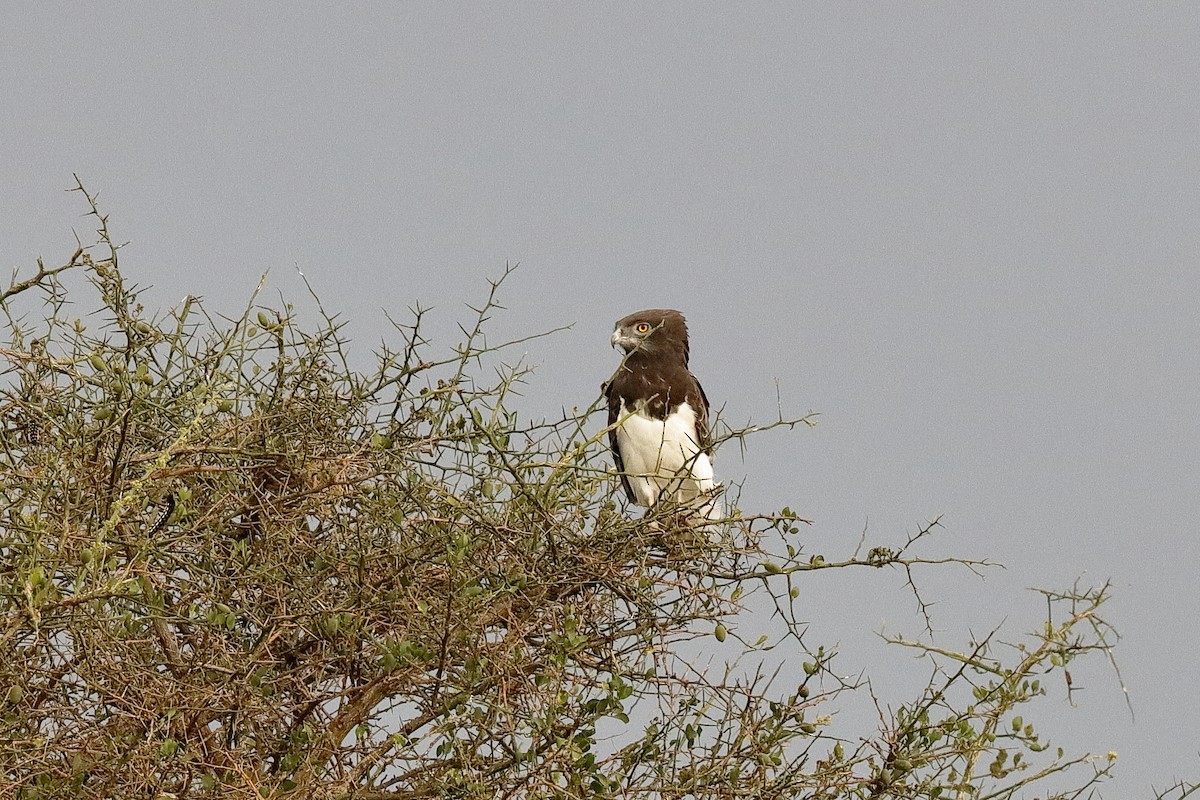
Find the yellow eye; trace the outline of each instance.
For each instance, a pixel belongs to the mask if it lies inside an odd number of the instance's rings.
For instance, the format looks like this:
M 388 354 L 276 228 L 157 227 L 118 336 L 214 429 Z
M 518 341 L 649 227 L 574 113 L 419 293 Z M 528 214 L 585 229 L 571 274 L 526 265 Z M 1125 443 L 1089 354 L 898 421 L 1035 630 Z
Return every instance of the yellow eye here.
M 635 328 L 637 333 L 644 334 L 650 331 L 651 327 L 649 323 L 643 322 L 637 324 Z

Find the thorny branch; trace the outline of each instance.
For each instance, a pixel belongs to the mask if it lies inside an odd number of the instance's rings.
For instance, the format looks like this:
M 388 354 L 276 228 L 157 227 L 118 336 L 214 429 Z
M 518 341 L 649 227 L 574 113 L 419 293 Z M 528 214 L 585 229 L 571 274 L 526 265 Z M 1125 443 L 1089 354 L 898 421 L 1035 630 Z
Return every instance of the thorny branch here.
M 165 313 L 147 314 L 120 272 L 106 217 L 79 183 L 108 255 L 96 261 L 81 247 L 67 264 L 12 283 L 2 297 L 9 327 L 0 444 L 0 676 L 0 796 L 305 797 L 950 797 L 1016 797 L 1049 775 L 1087 773 L 1078 790 L 1109 774 L 1104 756 L 1050 756 L 1031 722 L 1046 676 L 1093 652 L 1110 659 L 1117 635 L 1096 612 L 1108 588 L 1045 594 L 1058 620 L 1030 643 L 999 652 L 994 634 L 964 650 L 932 640 L 931 607 L 917 587 L 951 565 L 979 572 L 993 563 L 955 558 L 932 550 L 939 517 L 894 544 L 862 542 L 848 557 L 815 552 L 798 513 L 741 511 L 730 497 L 730 518 L 699 529 L 678 509 L 664 505 L 640 517 L 621 505 L 594 401 L 550 419 L 523 420 L 513 400 L 531 372 L 500 360 L 526 336 L 492 346 L 485 335 L 506 270 L 449 357 L 429 352 L 418 305 L 398 347 L 382 345 L 374 370 L 355 371 L 341 322 L 320 305 L 316 328 L 301 327 L 290 305 L 262 306 L 259 287 L 240 315 L 226 320 L 192 296 Z M 930 641 L 893 643 L 918 650 L 935 665 L 927 688 L 911 701 L 891 700 L 876 730 L 848 729 L 835 712 L 871 683 L 866 671 L 842 668 L 835 647 L 809 643 L 798 590 L 815 570 L 902 568 Z M 41 328 L 26 323 L 8 301 L 74 267 L 84 269 L 108 320 L 94 330 L 69 315 L 59 289 L 45 294 Z M 723 430 L 717 444 L 813 424 L 814 414 L 793 419 L 781 412 L 770 425 Z M 768 630 L 758 642 L 744 641 L 730 628 L 741 614 Z

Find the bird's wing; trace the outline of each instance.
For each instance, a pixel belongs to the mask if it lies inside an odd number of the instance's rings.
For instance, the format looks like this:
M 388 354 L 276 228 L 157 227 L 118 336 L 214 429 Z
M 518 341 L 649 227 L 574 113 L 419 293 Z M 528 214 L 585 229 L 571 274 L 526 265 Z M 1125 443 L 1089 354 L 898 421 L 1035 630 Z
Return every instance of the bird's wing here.
M 616 424 L 619 420 L 621 408 L 621 399 L 619 393 L 614 390 L 611 381 L 604 388 L 608 401 L 608 410 L 609 442 L 615 466 L 628 499 L 632 502 L 637 501 L 625 470 L 624 461 L 621 454 L 617 436 Z
M 697 442 L 702 451 L 707 455 L 712 456 L 712 443 L 708 428 L 708 417 L 710 409 L 710 403 L 699 381 L 689 372 L 700 402 L 696 404 L 696 426 Z

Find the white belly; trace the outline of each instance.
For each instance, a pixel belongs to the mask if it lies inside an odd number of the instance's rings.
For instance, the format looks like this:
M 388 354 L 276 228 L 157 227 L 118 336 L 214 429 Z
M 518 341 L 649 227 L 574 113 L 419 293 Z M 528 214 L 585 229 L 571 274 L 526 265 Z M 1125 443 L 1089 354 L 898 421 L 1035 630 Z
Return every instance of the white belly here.
M 709 456 L 702 452 L 695 437 L 696 421 L 694 410 L 685 402 L 665 420 L 658 420 L 637 412 L 630 414 L 623 406 L 617 430 L 617 442 L 627 477 L 638 504 L 650 507 L 663 495 L 685 504 L 714 489 L 713 468 Z

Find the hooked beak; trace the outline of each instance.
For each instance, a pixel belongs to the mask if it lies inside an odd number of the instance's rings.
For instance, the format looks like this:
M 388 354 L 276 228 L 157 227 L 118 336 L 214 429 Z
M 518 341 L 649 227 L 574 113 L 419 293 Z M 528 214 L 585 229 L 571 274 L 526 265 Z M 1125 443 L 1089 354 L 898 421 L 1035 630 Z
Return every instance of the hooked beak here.
M 610 342 L 613 347 L 619 347 L 626 353 L 630 353 L 639 346 L 640 340 L 623 334 L 619 327 L 613 333 Z

